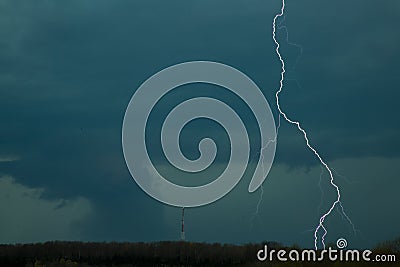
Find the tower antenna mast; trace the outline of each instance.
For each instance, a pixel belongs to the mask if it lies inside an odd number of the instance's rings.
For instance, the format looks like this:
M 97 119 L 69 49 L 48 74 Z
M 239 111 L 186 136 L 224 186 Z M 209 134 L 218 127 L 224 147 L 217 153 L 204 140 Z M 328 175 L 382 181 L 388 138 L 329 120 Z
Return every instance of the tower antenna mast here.
M 181 228 L 181 241 L 185 241 L 185 237 L 184 224 L 184 207 L 182 207 L 182 213 Z

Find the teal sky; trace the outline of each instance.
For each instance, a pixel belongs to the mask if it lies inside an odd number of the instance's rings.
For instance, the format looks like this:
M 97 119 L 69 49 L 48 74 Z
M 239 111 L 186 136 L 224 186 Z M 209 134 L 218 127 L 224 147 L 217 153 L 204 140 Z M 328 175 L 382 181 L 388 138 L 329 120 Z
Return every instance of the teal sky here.
M 178 240 L 180 235 L 180 210 L 160 203 L 145 194 L 130 177 L 122 154 L 121 137 L 122 121 L 127 104 L 137 88 L 150 76 L 168 66 L 192 60 L 210 60 L 230 65 L 247 74 L 263 91 L 277 120 L 277 112 L 274 95 L 279 85 L 280 67 L 272 37 L 272 19 L 280 8 L 280 1 L 124 1 L 85 0 L 59 1 L 22 1 L 0 0 L 0 239 L 0 243 L 33 242 L 50 240 L 135 241 Z M 281 98 L 282 107 L 288 115 L 302 123 L 315 147 L 334 170 L 335 178 L 342 191 L 344 208 L 356 227 L 356 234 L 337 210 L 327 219 L 328 243 L 344 236 L 351 247 L 372 247 L 378 242 L 400 236 L 399 194 L 400 130 L 398 119 L 400 40 L 400 2 L 395 0 L 381 1 L 366 0 L 336 1 L 287 0 L 285 18 L 277 35 L 288 70 Z M 203 207 L 188 209 L 186 215 L 186 238 L 191 241 L 247 243 L 268 240 L 313 247 L 313 231 L 321 215 L 335 198 L 327 172 L 322 172 L 317 160 L 306 148 L 302 135 L 292 126 L 282 121 L 278 139 L 275 162 L 263 186 L 264 191 L 258 214 L 255 213 L 261 192 L 247 193 L 250 176 L 246 174 L 237 187 L 219 201 Z M 206 135 L 214 135 L 221 151 L 212 169 L 189 180 L 172 171 L 157 149 L 157 136 L 150 144 L 157 167 L 177 180 L 194 184 L 208 182 L 223 169 L 229 153 L 224 132 L 219 126 L 207 121 L 198 121 L 190 125 L 182 137 L 182 148 L 188 157 L 197 157 L 197 140 Z M 223 100 L 224 95 L 211 86 L 189 85 L 186 91 L 195 94 L 208 92 Z M 159 112 L 166 111 L 187 95 L 178 91 L 159 107 Z M 159 129 L 163 116 L 156 113 L 149 124 L 149 129 Z M 249 119 L 249 128 L 254 127 L 245 108 L 236 103 L 239 112 Z

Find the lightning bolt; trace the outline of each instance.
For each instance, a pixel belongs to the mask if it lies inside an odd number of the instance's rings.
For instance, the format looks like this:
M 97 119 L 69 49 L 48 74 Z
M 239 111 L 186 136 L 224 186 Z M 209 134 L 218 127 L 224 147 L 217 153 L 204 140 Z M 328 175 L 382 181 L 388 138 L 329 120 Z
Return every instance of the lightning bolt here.
M 292 69 L 296 69 L 295 68 L 299 60 L 303 53 L 303 48 L 301 45 L 294 43 L 290 41 L 289 40 L 289 32 L 286 26 L 284 25 L 282 25 L 286 18 L 287 17 L 283 16 L 283 20 L 278 24 L 278 29 L 280 30 L 284 30 L 286 34 L 286 43 L 297 48 L 299 51 L 299 53 L 292 67 Z M 297 80 L 295 80 L 298 86 L 300 87 Z
M 276 143 L 281 123 L 281 117 L 279 113 L 278 120 L 278 124 L 276 129 L 276 133 L 274 138 L 267 141 L 264 146 L 260 149 L 260 159 L 263 172 L 264 175 L 266 175 L 264 164 L 264 158 L 263 151 L 268 148 L 268 146 L 272 143 Z M 259 214 L 260 207 L 263 199 L 263 195 L 264 191 L 263 189 L 263 185 L 261 183 L 260 190 L 260 196 L 256 206 L 256 209 L 253 215 L 250 220 L 254 220 Z
M 330 183 L 337 193 L 337 197 L 328 210 L 320 218 L 319 223 L 314 232 L 314 246 L 317 251 L 318 247 L 318 234 L 322 229 L 323 233 L 321 238 L 321 242 L 324 249 L 325 249 L 325 238 L 328 232 L 324 225 L 325 219 L 330 215 L 337 205 L 339 205 L 343 214 L 349 222 L 353 225 L 350 219 L 346 214 L 342 205 L 341 200 L 341 196 L 339 188 L 334 181 L 334 177 L 332 172 L 330 168 L 320 155 L 315 148 L 311 145 L 306 132 L 301 126 L 300 121 L 295 121 L 289 118 L 282 110 L 280 106 L 279 98 L 279 94 L 282 92 L 285 75 L 285 63 L 279 50 L 280 49 L 280 45 L 276 38 L 276 20 L 284 15 L 285 7 L 285 0 L 282 0 L 282 5 L 279 13 L 274 16 L 273 23 L 273 28 L 272 37 L 274 42 L 276 46 L 276 53 L 281 63 L 281 73 L 280 84 L 279 88 L 276 93 L 276 102 L 278 110 L 281 116 L 289 123 L 297 126 L 298 130 L 303 134 L 307 146 L 319 160 L 322 166 L 326 169 L 329 174 L 330 178 Z
M 321 184 L 323 176 L 324 170 L 324 169 L 321 165 L 321 171 L 318 184 L 319 189 L 321 194 L 320 201 L 318 208 L 318 212 L 320 212 L 323 204 L 324 194 L 324 192 Z

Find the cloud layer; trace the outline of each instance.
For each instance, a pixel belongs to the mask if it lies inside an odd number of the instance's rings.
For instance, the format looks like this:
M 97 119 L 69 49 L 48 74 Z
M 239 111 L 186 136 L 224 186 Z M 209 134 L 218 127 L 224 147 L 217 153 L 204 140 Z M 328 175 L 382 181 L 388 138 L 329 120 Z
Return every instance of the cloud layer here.
M 263 91 L 276 117 L 274 93 L 278 86 L 280 68 L 271 37 L 273 16 L 279 9 L 280 2 L 259 0 L 222 2 L 211 1 L 93 1 L 89 0 L 53 1 L 24 1 L 0 0 L 0 175 L 8 177 L 1 180 L 0 195 L 4 230 L 9 233 L 5 242 L 23 242 L 50 238 L 59 239 L 151 241 L 176 238 L 179 227 L 177 210 L 160 204 L 146 195 L 133 181 L 125 165 L 121 147 L 121 127 L 126 106 L 138 86 L 157 71 L 177 63 L 194 60 L 212 60 L 231 65 L 250 76 Z M 308 131 L 312 144 L 319 149 L 322 156 L 351 181 L 360 182 L 347 184 L 338 178 L 343 188 L 345 205 L 356 225 L 366 237 L 358 235 L 352 243 L 364 246 L 395 236 L 399 218 L 393 214 L 393 203 L 399 202 L 397 170 L 399 156 L 399 128 L 398 119 L 400 39 L 398 32 L 400 16 L 399 2 L 395 0 L 380 2 L 370 0 L 304 1 L 287 1 L 286 18 L 282 23 L 289 31 L 289 40 L 303 46 L 303 53 L 299 56 L 299 49 L 286 43 L 284 29 L 277 33 L 288 68 L 287 78 L 281 100 L 282 106 L 291 117 L 299 120 Z M 298 234 L 314 227 L 319 214 L 316 210 L 320 201 L 318 183 L 320 168 L 314 156 L 306 150 L 303 138 L 294 127 L 282 122 L 273 171 L 267 180 L 260 215 L 255 218 L 251 229 L 248 222 L 258 201 L 258 192 L 252 195 L 245 194 L 248 181 L 244 182 L 229 195 L 213 205 L 188 211 L 188 239 L 237 242 L 270 239 L 292 243 L 311 244 L 310 233 Z M 183 136 L 182 144 L 190 156 L 196 156 L 197 139 L 209 128 L 200 122 Z M 346 223 L 339 218 L 328 222 L 333 230 L 331 237 L 344 233 L 352 236 Z M 329 185 L 324 184 L 327 199 L 322 208 L 326 209 L 330 195 Z M 156 116 L 148 128 L 154 129 L 162 116 Z M 217 226 L 217 234 L 212 235 L 208 228 L 210 224 Z M 150 146 L 156 147 L 158 137 L 151 135 Z M 189 87 L 189 91 L 199 93 L 200 87 Z M 154 163 L 163 167 L 160 157 Z M 66 204 L 56 208 L 64 199 Z M 229 146 L 221 146 L 224 153 Z M 6 198 L 8 191 L 15 192 Z

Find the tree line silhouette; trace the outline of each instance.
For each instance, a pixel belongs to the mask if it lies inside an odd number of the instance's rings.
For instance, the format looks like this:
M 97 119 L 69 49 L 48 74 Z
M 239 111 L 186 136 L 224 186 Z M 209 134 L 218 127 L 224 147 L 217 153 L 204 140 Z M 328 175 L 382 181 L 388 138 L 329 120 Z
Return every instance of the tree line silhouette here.
M 340 265 L 330 262 L 296 262 L 259 262 L 256 256 L 257 252 L 267 243 L 269 249 L 293 249 L 302 250 L 297 246 L 285 247 L 276 242 L 265 242 L 258 244 L 237 245 L 216 243 L 212 244 L 204 243 L 180 242 L 169 241 L 149 243 L 140 242 L 136 243 L 126 242 L 72 242 L 56 241 L 32 244 L 8 244 L 0 245 L 0 266 L 52 266 L 57 267 L 72 266 L 194 266 L 400 266 L 400 237 L 398 239 L 381 243 L 374 249 L 374 253 L 395 254 L 398 261 L 385 263 L 340 262 Z

